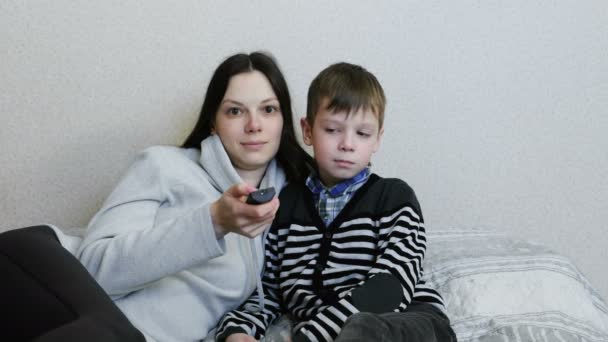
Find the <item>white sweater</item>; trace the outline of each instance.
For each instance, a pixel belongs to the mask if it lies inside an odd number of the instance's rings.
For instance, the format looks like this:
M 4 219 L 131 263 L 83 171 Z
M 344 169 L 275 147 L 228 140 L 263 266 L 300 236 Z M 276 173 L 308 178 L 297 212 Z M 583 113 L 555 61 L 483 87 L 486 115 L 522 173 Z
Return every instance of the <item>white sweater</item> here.
M 232 165 L 218 137 L 213 135 L 202 142 L 201 150 L 172 147 L 151 147 L 141 153 L 99 211 L 90 222 L 85 236 L 76 255 L 136 327 L 143 332 L 148 341 L 193 341 L 203 339 L 215 326 L 224 313 L 235 308 L 247 299 L 256 287 L 256 280 L 260 275 L 263 262 L 263 249 L 261 237 L 251 240 L 236 234 L 229 234 L 220 240 L 216 240 L 209 210 L 211 203 L 233 184 L 242 182 Z M 273 186 L 280 190 L 286 181 L 283 171 L 272 160 L 259 187 Z

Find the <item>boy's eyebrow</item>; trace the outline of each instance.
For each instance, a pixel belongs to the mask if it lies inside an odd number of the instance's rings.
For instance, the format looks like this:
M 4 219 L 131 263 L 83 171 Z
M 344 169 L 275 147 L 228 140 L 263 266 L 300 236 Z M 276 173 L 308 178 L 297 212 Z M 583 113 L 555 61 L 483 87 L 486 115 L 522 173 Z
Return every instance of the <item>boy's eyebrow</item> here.
M 346 121 L 350 118 L 351 118 L 353 114 L 351 114 L 341 119 L 337 119 L 335 115 L 329 116 L 330 117 L 319 118 L 321 122 L 329 122 L 342 123 Z M 362 126 L 375 126 L 374 124 L 366 122 L 359 124 Z
M 344 122 L 346 120 L 342 120 L 331 118 L 332 117 L 328 118 L 322 118 L 320 121 L 324 123 L 336 123 L 340 124 Z
M 376 127 L 376 125 L 368 123 L 364 123 L 360 125 L 360 128 L 369 129 L 375 129 Z

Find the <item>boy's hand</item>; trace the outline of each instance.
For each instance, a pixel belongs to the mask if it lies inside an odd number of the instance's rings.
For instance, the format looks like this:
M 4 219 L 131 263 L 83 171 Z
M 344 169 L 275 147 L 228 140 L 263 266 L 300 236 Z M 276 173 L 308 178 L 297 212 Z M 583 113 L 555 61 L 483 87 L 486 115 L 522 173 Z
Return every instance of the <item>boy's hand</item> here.
M 255 338 L 246 334 L 242 333 L 237 333 L 228 336 L 225 341 L 228 342 L 259 342 Z
M 245 204 L 245 197 L 250 193 L 256 190 L 254 187 L 242 183 L 231 186 L 218 200 L 211 204 L 210 210 L 212 219 L 216 233 L 216 237 L 220 239 L 226 234 L 231 232 L 245 236 L 249 238 L 254 238 L 260 234 L 272 223 L 279 206 L 278 196 L 266 203 L 258 205 Z

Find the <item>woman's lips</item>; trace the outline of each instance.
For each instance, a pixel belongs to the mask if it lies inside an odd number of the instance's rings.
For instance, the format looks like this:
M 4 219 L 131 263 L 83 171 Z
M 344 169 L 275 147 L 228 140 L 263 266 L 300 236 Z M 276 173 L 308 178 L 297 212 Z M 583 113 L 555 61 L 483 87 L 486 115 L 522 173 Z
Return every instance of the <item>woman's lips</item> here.
M 266 143 L 267 142 L 259 141 L 253 141 L 251 142 L 244 142 L 240 144 L 246 149 L 249 150 L 258 150 L 263 148 Z

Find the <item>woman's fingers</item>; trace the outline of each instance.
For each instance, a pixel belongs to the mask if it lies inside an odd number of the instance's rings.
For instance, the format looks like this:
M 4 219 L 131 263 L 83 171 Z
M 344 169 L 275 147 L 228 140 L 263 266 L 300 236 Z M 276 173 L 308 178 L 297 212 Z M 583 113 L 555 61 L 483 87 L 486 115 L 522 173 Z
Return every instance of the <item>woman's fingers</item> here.
M 240 234 L 246 236 L 250 238 L 253 238 L 261 234 L 267 229 L 269 228 L 272 222 L 274 217 L 272 216 L 267 219 L 258 223 L 255 223 L 244 227 L 240 229 Z
M 225 194 L 229 195 L 232 197 L 239 199 L 242 197 L 246 196 L 250 193 L 256 190 L 256 188 L 245 183 L 240 183 L 232 186 L 228 189 L 226 190 Z
M 216 234 L 219 238 L 229 232 L 232 232 L 252 238 L 260 234 L 267 228 L 274 218 L 279 206 L 279 201 L 277 197 L 266 203 L 257 205 L 246 204 L 244 201 L 245 196 L 256 189 L 244 183 L 231 186 L 212 206 L 211 209 L 212 218 L 216 229 Z
M 230 335 L 226 338 L 226 342 L 259 342 L 254 337 L 241 333 L 237 333 L 235 334 Z
M 254 221 L 264 220 L 270 216 L 274 216 L 274 215 L 278 209 L 279 204 L 279 200 L 275 197 L 270 201 L 266 203 L 257 205 L 244 204 L 243 213 L 244 215 Z
M 242 228 L 243 235 L 253 238 L 261 234 L 270 227 L 275 217 L 274 212 L 271 212 L 265 217 Z

